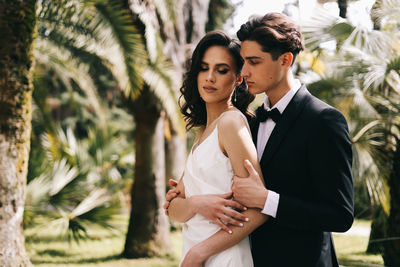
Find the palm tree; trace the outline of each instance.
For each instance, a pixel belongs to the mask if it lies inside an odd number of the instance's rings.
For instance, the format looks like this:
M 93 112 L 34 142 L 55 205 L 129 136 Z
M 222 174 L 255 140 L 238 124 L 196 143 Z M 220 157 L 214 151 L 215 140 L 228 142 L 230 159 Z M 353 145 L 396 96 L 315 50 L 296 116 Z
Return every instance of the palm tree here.
M 178 112 L 176 97 L 172 89 L 178 87 L 172 82 L 176 76 L 171 70 L 171 65 L 160 50 L 163 46 L 155 28 L 151 27 L 157 16 L 150 17 L 143 13 L 133 14 L 128 7 L 117 1 L 60 1 L 55 3 L 51 1 L 44 1 L 41 6 L 39 18 L 42 23 L 40 29 L 40 44 L 37 51 L 39 65 L 51 69 L 65 88 L 72 93 L 76 87 L 85 92 L 98 116 L 100 129 L 104 131 L 106 114 L 97 88 L 101 82 L 96 76 L 99 72 L 110 74 L 117 83 L 117 87 L 124 97 L 126 105 L 132 112 L 136 121 L 136 150 L 142 151 L 144 146 L 144 154 L 151 155 L 152 147 L 152 142 L 141 142 L 141 134 L 147 135 L 147 131 L 141 131 L 150 124 L 150 133 L 154 134 L 155 126 L 151 120 L 142 120 L 140 114 L 140 110 L 145 110 L 152 107 L 152 103 L 157 103 L 149 114 L 155 114 L 158 122 L 163 122 L 164 118 L 160 120 L 161 109 L 165 109 L 171 123 L 174 127 L 175 132 L 183 129 L 183 121 L 177 116 Z M 151 177 L 156 169 L 161 176 L 164 168 L 156 165 L 156 158 L 151 157 L 146 159 L 146 163 L 157 167 L 150 169 L 144 169 L 144 176 L 140 164 L 136 161 L 136 176 L 140 182 L 141 177 L 146 178 L 144 182 L 153 181 L 146 172 L 151 171 Z M 158 200 L 157 207 L 161 206 L 162 196 L 166 186 L 158 183 Z M 158 147 L 163 147 L 164 138 L 162 125 L 158 128 L 158 138 L 162 137 L 162 143 L 158 141 Z M 146 232 L 147 225 L 136 227 L 135 231 L 139 233 Z M 49 134 L 54 135 L 50 140 L 57 142 L 54 131 L 50 128 Z M 162 18 L 168 23 L 167 13 L 160 13 Z M 144 103 L 143 98 L 150 95 L 152 100 Z M 145 25 L 142 21 L 146 22 L 146 31 L 136 29 L 142 29 Z M 162 163 L 166 160 L 161 157 L 157 161 Z M 144 200 L 140 198 L 134 202 L 139 203 Z M 153 227 L 157 233 L 160 227 Z M 169 230 L 168 223 L 163 229 Z M 155 195 L 148 194 L 153 197 L 152 201 L 156 199 Z M 137 2 L 135 8 L 141 8 Z M 139 162 L 143 153 L 139 153 Z M 183 51 L 176 46 L 176 51 Z M 165 155 L 161 152 L 154 155 Z M 164 182 L 166 177 L 160 177 Z M 163 221 L 168 222 L 166 216 Z M 163 1 L 157 4 L 164 5 Z M 170 29 L 164 29 L 168 33 Z M 154 183 L 152 189 L 154 191 Z
M 11 2 L 1 0 L 0 5 L 0 31 L 2 35 L 0 54 L 0 252 L 0 266 L 32 266 L 25 251 L 22 224 L 27 167 L 29 151 L 29 138 L 31 130 L 31 108 L 32 86 L 31 72 L 33 63 L 33 46 L 37 23 L 36 14 L 36 1 L 32 0 Z
M 399 195 L 398 172 L 400 161 L 396 158 L 399 138 L 398 127 L 398 117 L 400 80 L 399 76 L 400 68 L 397 43 L 399 39 L 396 29 L 398 22 L 398 14 L 400 3 L 393 1 L 381 1 L 380 9 L 375 8 L 374 17 L 386 22 L 381 31 L 376 30 L 370 31 L 359 26 L 355 27 L 347 22 L 331 16 L 322 10 L 319 11 L 320 15 L 317 20 L 304 27 L 305 36 L 308 41 L 308 45 L 320 55 L 324 54 L 319 44 L 325 41 L 332 40 L 336 42 L 336 55 L 325 61 L 330 80 L 340 81 L 328 88 L 316 86 L 326 84 L 326 79 L 316 79 L 314 94 L 318 91 L 325 93 L 334 105 L 343 111 L 348 118 L 353 142 L 354 154 L 354 179 L 364 179 L 372 196 L 381 203 L 386 213 L 390 214 L 387 232 L 390 235 L 385 243 L 384 261 L 389 266 L 395 266 L 399 264 L 399 235 Z M 390 198 L 385 188 L 386 180 L 390 188 Z M 317 32 L 323 33 L 319 37 L 315 38 Z M 329 65 L 334 67 L 329 70 Z

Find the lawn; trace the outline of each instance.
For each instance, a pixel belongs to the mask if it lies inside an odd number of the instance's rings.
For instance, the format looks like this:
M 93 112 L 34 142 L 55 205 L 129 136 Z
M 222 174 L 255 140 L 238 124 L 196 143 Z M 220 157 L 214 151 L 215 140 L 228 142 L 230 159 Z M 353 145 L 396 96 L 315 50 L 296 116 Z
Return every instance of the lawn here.
M 94 266 L 98 267 L 113 266 L 120 267 L 124 266 L 147 267 L 171 267 L 178 266 L 181 251 L 181 232 L 177 231 L 171 234 L 171 240 L 173 247 L 173 252 L 169 255 L 160 258 L 138 259 L 133 260 L 121 258 L 120 254 L 123 249 L 124 241 L 124 229 L 126 229 L 127 217 L 120 217 L 118 220 L 120 231 L 114 234 L 102 229 L 92 229 L 89 233 L 92 237 L 78 244 L 74 242 L 69 243 L 59 239 L 55 236 L 54 231 L 50 229 L 31 229 L 26 231 L 26 247 L 32 262 L 36 266 L 45 267 L 54 266 L 58 267 L 67 266 Z M 365 266 L 383 266 L 382 256 L 378 255 L 367 255 L 364 253 L 366 249 L 368 241 L 368 237 L 364 232 L 356 231 L 352 234 L 334 234 L 336 249 L 340 262 L 342 266 L 358 267 Z M 356 229 L 364 230 L 370 228 L 370 222 L 366 221 L 356 221 L 354 225 Z

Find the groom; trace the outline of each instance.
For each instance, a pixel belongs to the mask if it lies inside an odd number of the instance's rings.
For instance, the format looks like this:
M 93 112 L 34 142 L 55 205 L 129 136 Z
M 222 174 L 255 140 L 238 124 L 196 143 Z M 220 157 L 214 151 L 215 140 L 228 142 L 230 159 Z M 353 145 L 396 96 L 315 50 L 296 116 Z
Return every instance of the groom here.
M 268 220 L 251 234 L 252 253 L 255 266 L 289 267 L 338 266 L 331 232 L 345 232 L 351 227 L 353 220 L 353 187 L 351 171 L 352 153 L 346 120 L 340 112 L 310 94 L 305 85 L 301 85 L 293 76 L 291 67 L 297 55 L 304 47 L 300 29 L 291 19 L 281 13 L 270 13 L 262 17 L 255 18 L 242 25 L 237 35 L 242 43 L 241 55 L 245 62 L 241 72 L 252 94 L 266 93 L 266 97 L 263 105 L 256 110 L 256 116 L 250 123 L 253 139 L 257 149 L 265 185 L 260 180 L 250 163 L 244 162 L 250 174 L 247 178 L 234 177 L 234 183 L 232 188 L 234 199 L 249 208 L 258 208 L 263 213 L 269 216 Z M 230 240 L 229 236 L 222 239 L 217 237 L 225 234 L 221 231 L 202 243 L 194 253 L 193 259 L 201 257 L 207 249 L 207 256 L 219 252 Z M 174 196 L 176 192 L 167 194 L 167 203 Z M 210 218 L 212 214 L 201 214 Z M 209 208 L 209 213 L 216 209 Z

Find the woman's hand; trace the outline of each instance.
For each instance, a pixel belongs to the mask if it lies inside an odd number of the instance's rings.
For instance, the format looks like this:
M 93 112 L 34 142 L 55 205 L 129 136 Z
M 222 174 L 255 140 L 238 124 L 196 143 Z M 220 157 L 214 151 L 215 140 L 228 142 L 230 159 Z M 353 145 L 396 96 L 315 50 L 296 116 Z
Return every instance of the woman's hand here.
M 232 192 L 224 194 L 218 195 L 198 195 L 190 197 L 189 200 L 195 212 L 196 213 L 201 215 L 220 226 L 223 230 L 231 234 L 232 230 L 226 225 L 228 224 L 235 225 L 241 227 L 243 226 L 243 222 L 248 221 L 247 217 L 234 209 L 235 208 L 241 210 L 246 210 L 247 208 L 235 201 L 231 200 L 232 196 Z

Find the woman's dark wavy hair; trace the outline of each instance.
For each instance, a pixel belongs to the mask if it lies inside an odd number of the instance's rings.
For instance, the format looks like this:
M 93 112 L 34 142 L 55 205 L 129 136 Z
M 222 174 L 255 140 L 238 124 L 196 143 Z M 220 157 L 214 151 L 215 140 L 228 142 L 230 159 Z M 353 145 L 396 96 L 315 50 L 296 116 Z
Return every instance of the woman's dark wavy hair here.
M 264 16 L 255 17 L 243 24 L 237 34 L 238 39 L 242 42 L 248 40 L 257 42 L 261 46 L 263 51 L 271 54 L 273 60 L 277 60 L 278 57 L 284 53 L 289 52 L 293 54 L 292 66 L 300 51 L 304 50 L 304 43 L 300 28 L 294 21 L 284 14 L 272 12 L 267 14 Z
M 209 47 L 218 46 L 226 48 L 233 58 L 236 65 L 237 74 L 240 73 L 244 62 L 240 55 L 240 45 L 239 41 L 230 37 L 222 31 L 213 31 L 206 34 L 200 41 L 193 52 L 190 63 L 190 67 L 185 76 L 182 87 L 180 89 L 181 95 L 179 99 L 181 111 L 185 118 L 187 124 L 185 129 L 189 130 L 193 127 L 206 125 L 207 121 L 206 106 L 204 101 L 200 96 L 197 85 L 197 78 L 201 68 L 201 64 L 204 54 Z M 253 101 L 255 96 L 249 93 L 246 83 L 243 78 L 243 82 L 238 86 L 236 88 L 231 100 L 232 104 L 242 112 L 248 119 L 254 115 L 248 108 L 248 105 Z M 236 102 L 234 97 L 236 93 Z M 181 100 L 183 96 L 184 101 Z

